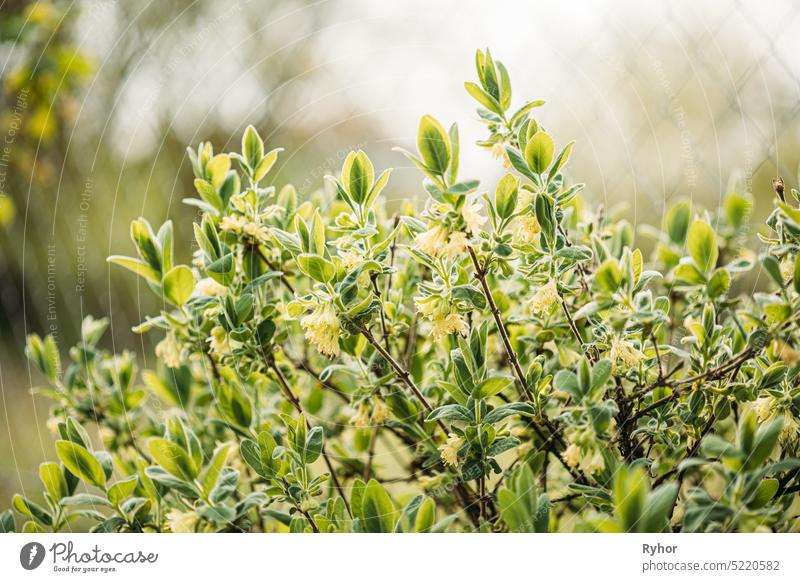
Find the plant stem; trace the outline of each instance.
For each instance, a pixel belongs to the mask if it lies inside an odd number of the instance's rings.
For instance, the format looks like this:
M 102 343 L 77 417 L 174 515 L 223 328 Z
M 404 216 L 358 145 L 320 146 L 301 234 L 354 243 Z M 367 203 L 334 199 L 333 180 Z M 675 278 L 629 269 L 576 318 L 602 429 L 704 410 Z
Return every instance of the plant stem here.
M 394 359 L 392 355 L 388 352 L 374 336 L 370 330 L 366 328 L 360 328 L 361 332 L 369 342 L 391 367 L 404 384 L 409 388 L 414 395 L 422 404 L 429 413 L 433 411 L 432 406 L 422 394 L 411 377 L 410 372 Z M 439 421 L 437 421 L 440 426 L 446 431 L 446 427 Z
M 268 258 L 264 252 L 259 245 L 254 245 L 255 250 L 256 248 L 257 253 L 271 271 L 280 272 L 280 279 L 283 284 L 290 293 L 295 294 L 295 289 L 289 281 L 282 269 L 276 268 L 272 262 Z
M 500 312 L 494 300 L 486 278 L 487 272 L 481 265 L 473 248 L 468 245 L 467 249 L 475 270 L 475 275 L 480 283 L 502 341 L 505 351 L 514 373 L 520 396 L 531 403 L 533 398 L 528 388 L 526 380 L 515 351 L 511 345 L 509 336 Z M 542 414 L 542 422 L 552 433 L 548 438 L 534 422 L 528 423 L 543 441 L 543 446 L 552 453 L 575 479 L 580 482 L 586 481 L 582 475 L 562 459 L 557 448 L 550 445 L 553 438 L 563 445 L 563 441 L 556 426 Z
M 364 481 L 368 483 L 372 475 L 372 468 L 378 434 L 380 428 L 379 426 L 375 426 L 372 431 L 367 455 L 367 460 L 364 472 Z
M 322 444 L 321 453 L 330 473 L 333 483 L 343 501 L 347 511 L 351 518 L 353 517 L 350 506 L 342 486 L 336 473 L 328 453 L 324 444 Z M 274 361 L 270 361 L 270 367 L 276 375 L 282 387 L 285 394 L 298 413 L 303 414 L 303 410 L 301 402 L 292 391 L 286 379 Z M 312 428 L 306 417 L 306 423 L 308 429 Z
M 515 351 L 511 345 L 509 336 L 500 312 L 494 300 L 486 278 L 487 272 L 481 265 L 473 248 L 468 245 L 467 249 L 473 264 L 476 273 L 475 275 L 481 284 L 482 290 L 494 319 L 507 355 L 516 376 L 520 392 L 527 400 L 531 401 L 532 397 L 526 383 L 525 376 L 521 368 Z

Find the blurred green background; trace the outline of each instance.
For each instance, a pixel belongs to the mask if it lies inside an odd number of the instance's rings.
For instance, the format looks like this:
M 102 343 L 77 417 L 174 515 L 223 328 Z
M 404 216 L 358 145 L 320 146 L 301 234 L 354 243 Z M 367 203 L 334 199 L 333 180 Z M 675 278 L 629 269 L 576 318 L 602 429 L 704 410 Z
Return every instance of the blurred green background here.
M 463 81 L 473 78 L 474 49 L 487 46 L 508 66 L 517 102 L 535 98 L 548 100 L 538 117 L 559 142 L 577 139 L 572 165 L 573 179 L 585 182 L 592 201 L 623 212 L 633 224 L 659 224 L 669 202 L 683 195 L 710 209 L 716 208 L 734 176 L 755 198 L 754 222 L 762 220 L 772 208 L 770 180 L 779 173 L 795 188 L 800 149 L 800 67 L 799 6 L 787 0 L 766 5 L 725 0 L 690 4 L 619 2 L 552 3 L 407 0 L 403 2 L 256 0 L 147 2 L 143 0 L 95 0 L 63 2 L 0 0 L 0 489 L 0 508 L 8 505 L 11 491 L 35 484 L 37 463 L 49 453 L 45 403 L 29 395 L 36 382 L 23 357 L 27 333 L 54 333 L 63 349 L 75 340 L 81 319 L 88 314 L 111 317 L 110 347 L 135 349 L 147 364 L 148 339 L 130 334 L 130 328 L 159 307 L 131 276 L 105 264 L 108 253 L 129 253 L 128 223 L 141 214 L 156 223 L 173 218 L 179 257 L 190 258 L 192 209 L 179 201 L 193 192 L 185 146 L 211 139 L 216 148 L 237 148 L 244 126 L 254 123 L 270 146 L 287 148 L 279 162 L 276 184 L 293 183 L 304 196 L 321 186 L 324 174 L 336 172 L 349 149 L 364 148 L 379 166 L 397 167 L 387 195 L 396 199 L 415 198 L 420 191 L 418 175 L 390 147 L 413 145 L 418 117 L 429 112 L 444 123 L 461 122 L 463 172 L 490 185 L 500 174 L 499 164 L 480 149 L 465 147 L 482 136 L 470 98 L 463 91 Z

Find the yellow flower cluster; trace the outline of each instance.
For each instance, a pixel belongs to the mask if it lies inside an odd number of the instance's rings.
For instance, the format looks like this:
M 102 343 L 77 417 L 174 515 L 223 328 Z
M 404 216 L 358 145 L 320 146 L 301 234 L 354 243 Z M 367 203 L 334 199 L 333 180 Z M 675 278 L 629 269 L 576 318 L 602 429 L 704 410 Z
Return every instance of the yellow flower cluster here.
M 605 469 L 605 461 L 599 449 L 583 451 L 577 444 L 571 443 L 564 451 L 561 456 L 567 465 L 571 467 L 578 467 L 587 474 L 592 475 L 597 473 Z
M 458 453 L 464 443 L 463 439 L 452 433 L 448 437 L 447 442 L 439 447 L 441 460 L 447 465 L 456 467 L 458 463 Z
M 168 333 L 163 340 L 158 343 L 155 348 L 156 356 L 160 358 L 169 368 L 178 368 L 181 364 L 181 348 L 173 333 Z
M 632 368 L 637 366 L 641 360 L 645 357 L 643 353 L 634 347 L 632 343 L 615 336 L 612 342 L 610 352 L 610 358 L 612 362 L 612 373 L 616 373 L 617 367 L 617 363 L 620 362 L 627 368 Z
M 541 232 L 541 228 L 536 217 L 529 215 L 525 215 L 518 218 L 515 234 L 515 240 L 521 244 L 529 244 L 535 241 Z
M 197 514 L 194 512 L 181 512 L 177 510 L 172 510 L 167 515 L 167 521 L 169 529 L 174 533 L 194 533 L 198 518 Z
M 324 303 L 316 307 L 312 312 L 301 319 L 301 325 L 305 332 L 306 339 L 314 345 L 321 354 L 331 358 L 340 354 L 340 349 L 338 341 L 340 334 L 340 323 L 333 307 L 330 303 Z
M 753 404 L 759 423 L 764 423 L 773 420 L 779 416 L 783 409 L 783 424 L 779 439 L 782 445 L 788 445 L 800 443 L 800 424 L 789 409 L 786 409 L 780 405 L 779 401 L 771 396 L 756 399 Z
M 425 318 L 431 321 L 433 325 L 432 331 L 434 340 L 438 341 L 450 334 L 455 333 L 465 336 L 468 334 L 469 330 L 468 324 L 459 313 L 445 302 L 438 298 L 434 297 L 424 300 L 416 300 L 417 310 Z
M 227 292 L 227 288 L 210 278 L 204 278 L 199 280 L 196 286 L 197 293 L 202 296 L 211 297 L 224 296 Z
M 245 235 L 260 243 L 266 243 L 269 235 L 266 227 L 255 222 L 249 221 L 246 217 L 238 215 L 239 216 L 227 216 L 223 217 L 220 223 L 220 229 L 225 232 L 230 232 L 237 235 Z
M 554 279 L 550 279 L 544 286 L 540 287 L 530 300 L 529 305 L 530 310 L 534 313 L 542 316 L 547 314 L 555 303 L 560 300 L 557 288 L 557 284 Z

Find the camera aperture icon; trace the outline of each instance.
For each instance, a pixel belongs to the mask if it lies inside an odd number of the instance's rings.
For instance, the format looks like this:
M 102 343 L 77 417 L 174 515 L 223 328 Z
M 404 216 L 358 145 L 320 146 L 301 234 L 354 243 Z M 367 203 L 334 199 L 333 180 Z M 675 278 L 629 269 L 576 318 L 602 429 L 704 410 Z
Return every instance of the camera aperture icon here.
M 27 570 L 33 570 L 40 566 L 44 559 L 46 554 L 45 548 L 41 543 L 35 542 L 29 542 L 23 546 L 20 552 L 20 562 L 23 568 Z

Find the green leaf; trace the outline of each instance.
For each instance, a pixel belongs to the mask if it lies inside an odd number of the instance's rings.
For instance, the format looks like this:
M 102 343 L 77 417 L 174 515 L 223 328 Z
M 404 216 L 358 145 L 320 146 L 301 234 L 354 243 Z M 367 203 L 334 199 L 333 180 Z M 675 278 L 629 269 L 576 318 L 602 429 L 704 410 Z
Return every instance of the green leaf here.
M 516 126 L 517 123 L 522 120 L 525 115 L 530 111 L 535 108 L 544 105 L 545 101 L 541 100 L 536 100 L 527 103 L 521 107 L 514 113 L 509 122 L 512 127 Z
M 800 295 L 800 259 L 796 258 L 794 267 L 793 276 L 793 283 L 795 291 Z
M 100 462 L 85 448 L 73 442 L 64 440 L 60 440 L 56 442 L 56 451 L 59 458 L 68 470 L 74 475 L 87 483 L 101 488 L 105 488 L 106 482 L 106 475 Z
M 698 220 L 693 223 L 689 229 L 687 240 L 687 245 L 689 253 L 697 267 L 703 272 L 708 273 L 716 266 L 718 255 L 718 251 L 716 235 L 710 225 L 703 221 Z
M 541 174 L 545 172 L 552 162 L 555 148 L 553 140 L 546 132 L 540 131 L 531 137 L 525 147 L 524 156 L 528 166 L 533 173 L 537 174 Z
M 283 151 L 283 148 L 275 148 L 265 155 L 258 164 L 254 171 L 254 175 L 253 178 L 255 182 L 259 181 L 268 173 L 275 163 L 279 153 Z
M 622 283 L 622 275 L 619 268 L 618 262 L 614 259 L 609 258 L 596 269 L 594 278 L 599 287 L 603 290 L 610 293 L 616 291 Z
M 222 198 L 211 183 L 201 179 L 195 179 L 194 184 L 195 188 L 203 201 L 208 204 L 219 213 L 223 210 L 224 206 Z
M 361 149 L 356 152 L 350 152 L 345 160 L 342 170 L 341 176 L 342 182 L 355 203 L 361 205 L 365 200 L 374 182 L 374 168 L 371 162 L 367 156 Z
M 768 254 L 763 256 L 762 261 L 762 266 L 767 273 L 778 286 L 781 289 L 785 287 L 785 282 L 782 275 L 779 261 L 772 255 Z
M 231 164 L 230 158 L 228 154 L 218 154 L 208 161 L 206 172 L 214 188 L 219 188 L 222 184 L 230 168 Z
M 474 308 L 481 310 L 485 308 L 487 304 L 486 299 L 482 292 L 471 285 L 467 284 L 454 286 L 451 290 L 451 297 L 457 301 L 464 301 Z
M 425 115 L 420 122 L 418 132 L 417 143 L 420 154 L 425 165 L 438 175 L 444 175 L 448 168 L 450 162 L 451 150 L 450 140 L 446 132 L 439 122 L 429 115 Z
M 362 503 L 362 524 L 366 533 L 387 533 L 392 531 L 394 523 L 394 508 L 391 499 L 386 491 L 376 480 L 371 479 L 365 488 Z
M 503 219 L 507 219 L 512 216 L 516 207 L 518 198 L 518 180 L 511 174 L 506 174 L 500 180 L 495 191 L 495 206 L 498 216 Z
M 640 531 L 642 525 L 641 520 L 645 507 L 648 491 L 647 477 L 641 467 L 630 469 L 622 467 L 617 470 L 614 480 L 613 494 L 616 513 L 620 519 L 623 532 L 635 532 Z
M 656 489 L 648 495 L 642 517 L 642 522 L 639 528 L 640 531 L 649 532 L 660 532 L 669 531 L 669 518 L 676 500 L 679 488 L 678 483 L 667 483 Z
M 762 480 L 749 504 L 751 507 L 757 509 L 763 507 L 773 499 L 779 488 L 779 480 L 772 478 Z
M 779 417 L 765 425 L 761 426 L 756 433 L 751 452 L 745 461 L 745 467 L 752 470 L 759 467 L 769 456 L 777 443 L 783 424 L 783 417 Z
M 488 398 L 500 393 L 513 383 L 515 379 L 511 376 L 508 376 L 496 374 L 485 379 L 475 386 L 475 389 L 471 392 L 474 399 Z
M 306 435 L 304 451 L 303 452 L 303 459 L 306 464 L 310 464 L 316 461 L 320 456 L 323 446 L 324 432 L 322 427 L 318 426 L 312 428 Z
M 16 528 L 14 520 L 13 515 L 9 509 L 0 513 L 0 533 L 11 533 L 15 532 Z
M 227 459 L 231 447 L 231 443 L 222 443 L 216 448 L 205 472 L 202 482 L 203 490 L 208 496 L 217 484 L 218 479 Z
M 153 438 L 148 441 L 148 448 L 154 460 L 164 469 L 174 476 L 185 481 L 193 481 L 197 476 L 197 468 L 194 462 L 183 448 L 177 444 L 164 438 Z
M 568 161 L 575 142 L 571 141 L 563 148 L 556 158 L 548 174 L 548 180 L 552 180 L 564 166 Z
M 133 492 L 138 484 L 138 478 L 136 474 L 126 479 L 119 481 L 109 488 L 108 494 L 107 496 L 110 503 L 116 506 L 129 497 Z
M 413 531 L 417 533 L 429 533 L 435 522 L 436 510 L 435 501 L 428 496 L 421 504 L 418 509 L 414 520 Z
M 43 525 L 48 526 L 52 524 L 53 519 L 49 512 L 44 508 L 23 496 L 18 494 L 15 494 L 12 500 L 12 507 L 19 513 L 27 517 L 34 519 Z
M 445 420 L 471 422 L 474 418 L 469 408 L 456 404 L 448 404 L 435 409 L 430 413 L 426 419 L 426 422 L 431 422 L 437 420 Z
M 252 125 L 248 125 L 242 137 L 242 154 L 250 169 L 255 169 L 261 160 L 264 154 L 264 144 L 256 129 Z
M 145 262 L 141 260 L 119 255 L 112 255 L 107 258 L 107 262 L 121 266 L 157 285 L 161 283 L 160 273 L 158 272 Z
M 54 502 L 58 502 L 62 498 L 69 494 L 68 487 L 61 467 L 57 463 L 47 462 L 41 464 L 39 470 L 40 478 L 46 490 Z
M 492 410 L 482 419 L 485 424 L 494 424 L 509 416 L 517 414 L 529 416 L 535 416 L 535 410 L 529 403 L 516 402 L 518 403 L 513 403 L 502 405 Z
M 191 295 L 195 285 L 194 275 L 191 269 L 184 265 L 178 265 L 165 274 L 162 283 L 165 298 L 175 305 L 179 306 L 184 305 Z
M 336 271 L 335 265 L 330 261 L 320 256 L 308 253 L 304 253 L 297 256 L 297 260 L 298 266 L 304 273 L 317 281 L 324 283 L 330 282 L 334 278 Z
M 727 270 L 720 268 L 715 270 L 707 284 L 707 290 L 710 297 L 715 298 L 719 297 L 727 293 L 731 283 L 731 277 Z
M 680 201 L 672 206 L 667 213 L 666 218 L 667 231 L 670 239 L 676 244 L 683 245 L 686 239 L 687 234 L 691 217 L 691 204 L 687 201 Z
M 464 86 L 469 95 L 473 97 L 480 104 L 487 109 L 502 116 L 504 110 L 500 103 L 493 97 L 476 84 L 471 82 L 465 82 Z

